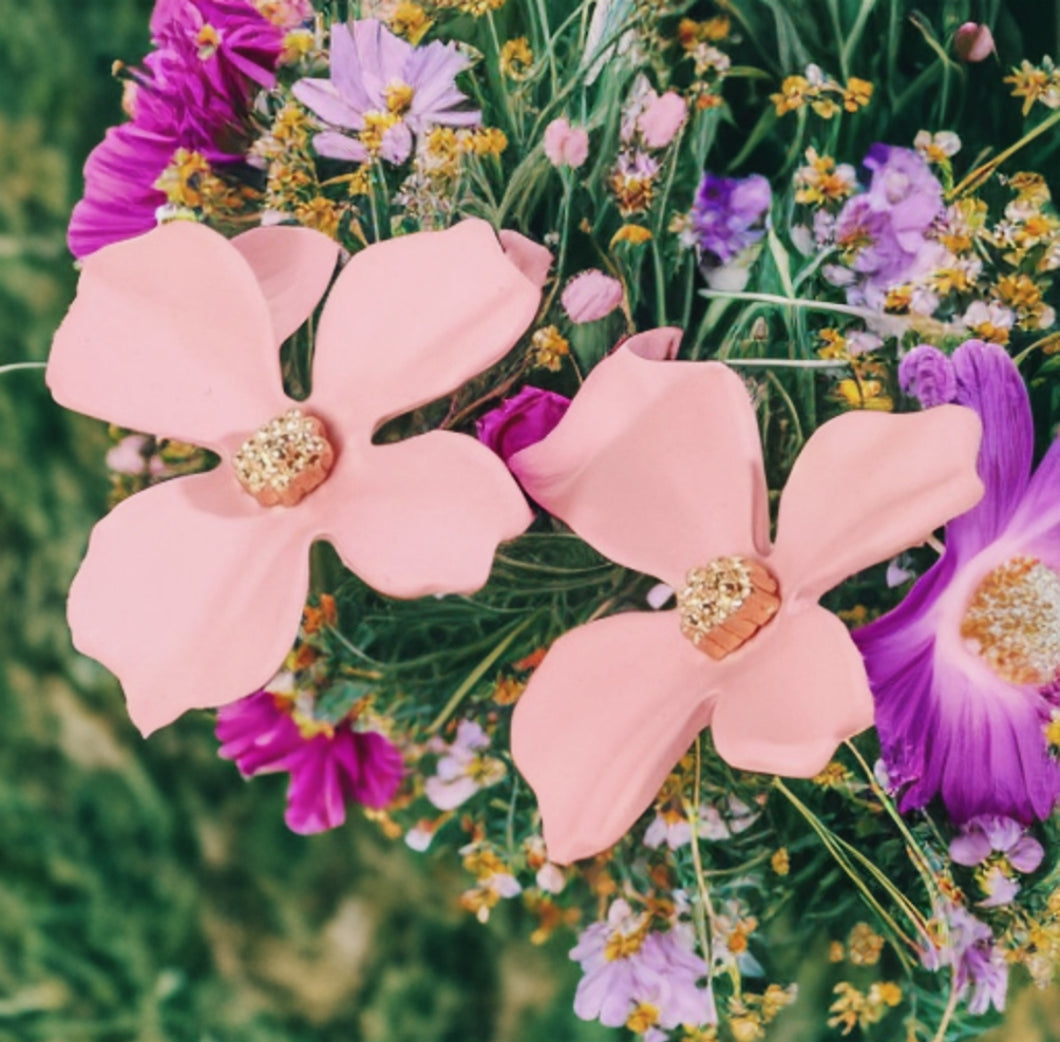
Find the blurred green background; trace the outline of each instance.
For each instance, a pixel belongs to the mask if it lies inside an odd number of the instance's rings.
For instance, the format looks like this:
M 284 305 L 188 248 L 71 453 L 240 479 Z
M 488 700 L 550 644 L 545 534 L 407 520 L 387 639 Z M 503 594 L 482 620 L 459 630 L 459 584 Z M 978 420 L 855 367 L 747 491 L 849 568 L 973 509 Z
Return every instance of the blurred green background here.
M 0 1042 L 333 1042 L 557 1042 L 615 1038 L 618 1034 L 578 1022 L 569 1009 L 577 972 L 566 958 L 569 936 L 534 949 L 517 907 L 503 909 L 485 929 L 457 909 L 461 880 L 447 863 L 413 855 L 358 817 L 339 832 L 306 839 L 291 835 L 282 824 L 283 779 L 243 784 L 230 764 L 220 762 L 207 718 L 190 716 L 145 743 L 127 721 L 118 687 L 102 669 L 72 653 L 64 621 L 63 599 L 93 521 L 106 510 L 105 431 L 56 408 L 45 391 L 40 370 L 0 376 Z M 76 277 L 64 243 L 65 221 L 80 191 L 82 159 L 119 115 L 120 88 L 108 75 L 114 57 L 134 59 L 146 49 L 150 0 L 0 0 L 0 363 L 45 358 L 50 337 L 73 293 Z M 1028 994 L 1015 1002 L 1006 1042 L 1060 1041 L 1060 1001 Z M 824 1021 L 809 968 L 806 1006 L 783 1017 L 773 1038 L 813 1042 L 811 1023 Z

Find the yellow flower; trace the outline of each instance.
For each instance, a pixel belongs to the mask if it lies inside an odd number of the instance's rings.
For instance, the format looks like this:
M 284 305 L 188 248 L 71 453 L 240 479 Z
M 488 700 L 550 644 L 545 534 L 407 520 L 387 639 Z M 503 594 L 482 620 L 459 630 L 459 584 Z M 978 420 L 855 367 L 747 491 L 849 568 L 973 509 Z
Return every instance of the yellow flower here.
M 610 244 L 611 248 L 622 242 L 638 245 L 644 244 L 652 240 L 653 236 L 652 232 L 641 225 L 633 224 L 624 224 L 612 238 Z
M 833 118 L 840 110 L 839 104 L 830 98 L 817 98 L 811 102 L 811 107 L 816 114 L 822 118 L 827 120 Z
M 636 1033 L 645 1033 L 658 1022 L 660 1012 L 659 1008 L 648 1003 L 642 1002 L 636 1005 L 626 1021 L 626 1027 Z
M 852 113 L 869 104 L 873 95 L 874 87 L 871 82 L 855 77 L 849 77 L 844 93 L 844 107 L 846 111 Z
M 378 156 L 381 152 L 385 135 L 387 131 L 401 122 L 400 116 L 393 112 L 367 111 L 363 118 L 364 125 L 359 135 L 362 142 L 370 155 Z
M 851 931 L 848 942 L 850 962 L 856 966 L 869 966 L 876 965 L 879 961 L 884 944 L 884 939 L 867 924 L 862 922 L 855 925 Z
M 787 76 L 782 82 L 780 92 L 770 96 L 776 107 L 778 117 L 797 110 L 805 104 L 811 91 L 810 83 L 804 76 L 798 75 Z
M 497 683 L 493 692 L 492 699 L 496 704 L 504 706 L 513 705 L 519 698 L 526 686 L 525 682 L 516 680 L 512 678 L 501 678 Z
M 519 81 L 524 79 L 530 74 L 534 61 L 533 52 L 526 37 L 518 37 L 508 41 L 502 46 L 499 57 L 499 66 L 502 74 L 512 80 Z
M 840 401 L 851 407 L 873 411 L 893 412 L 893 400 L 885 391 L 885 387 L 881 380 L 846 378 L 838 382 L 836 390 Z
M 850 780 L 850 773 L 846 767 L 836 761 L 832 761 L 818 774 L 811 779 L 816 784 L 825 788 L 838 788 L 843 786 Z
M 317 230 L 333 238 L 337 238 L 342 212 L 332 201 L 323 196 L 319 195 L 308 201 L 297 206 L 295 210 L 295 216 L 300 224 Z
M 846 339 L 838 329 L 828 327 L 819 331 L 818 336 L 822 346 L 818 350 L 818 354 L 822 359 L 837 360 L 846 360 L 849 356 Z
M 533 365 L 556 372 L 562 368 L 563 360 L 570 352 L 570 344 L 554 324 L 537 330 L 531 338 L 532 361 Z
M 212 173 L 208 160 L 199 152 L 181 148 L 174 153 L 170 162 L 159 177 L 154 186 L 165 194 L 169 205 L 193 209 L 199 209 L 203 203 L 200 179 Z
M 1013 69 L 1012 74 L 1003 81 L 1013 85 L 1012 96 L 1024 98 L 1022 113 L 1025 117 L 1037 101 L 1052 109 L 1060 107 L 1060 72 L 1046 58 L 1042 68 L 1036 67 L 1025 58 L 1018 69 Z
M 311 29 L 303 28 L 296 28 L 287 32 L 283 39 L 283 48 L 280 60 L 281 64 L 292 65 L 302 61 L 312 53 L 316 44 L 315 35 Z
M 412 44 L 418 44 L 423 37 L 428 31 L 433 23 L 421 5 L 413 2 L 400 2 L 389 20 L 389 25 L 393 32 L 405 38 Z
M 830 963 L 837 964 L 841 962 L 845 959 L 845 950 L 842 942 L 836 940 L 830 941 L 828 957 Z
M 788 875 L 790 871 L 790 856 L 786 847 L 782 847 L 773 854 L 771 860 L 771 866 L 774 872 L 779 876 L 784 877 Z

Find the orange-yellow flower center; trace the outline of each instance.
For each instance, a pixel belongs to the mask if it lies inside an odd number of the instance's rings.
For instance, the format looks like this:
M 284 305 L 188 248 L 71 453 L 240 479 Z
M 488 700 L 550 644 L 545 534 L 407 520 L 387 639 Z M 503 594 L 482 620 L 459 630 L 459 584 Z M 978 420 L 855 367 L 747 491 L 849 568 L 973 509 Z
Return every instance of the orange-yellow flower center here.
M 196 42 L 198 46 L 198 56 L 201 60 L 205 61 L 212 57 L 221 46 L 222 38 L 220 31 L 210 24 L 206 22 L 200 29 L 196 37 Z
M 773 618 L 780 606 L 778 583 L 770 572 L 757 560 L 736 556 L 716 558 L 704 566 L 693 568 L 687 574 L 684 586 L 676 592 L 682 632 L 695 646 L 715 659 L 722 659 L 748 641 Z
M 1060 676 L 1060 574 L 1034 558 L 1017 556 L 991 571 L 977 587 L 961 623 L 961 635 L 971 649 L 981 657 L 999 677 L 1014 684 L 1049 685 Z
M 326 479 L 334 461 L 334 451 L 321 421 L 297 408 L 292 408 L 264 425 L 245 440 L 232 461 L 238 479 L 243 488 L 264 506 L 294 506 Z
M 404 115 L 411 107 L 415 93 L 414 88 L 404 82 L 395 80 L 388 84 L 385 94 L 387 111 L 398 116 Z

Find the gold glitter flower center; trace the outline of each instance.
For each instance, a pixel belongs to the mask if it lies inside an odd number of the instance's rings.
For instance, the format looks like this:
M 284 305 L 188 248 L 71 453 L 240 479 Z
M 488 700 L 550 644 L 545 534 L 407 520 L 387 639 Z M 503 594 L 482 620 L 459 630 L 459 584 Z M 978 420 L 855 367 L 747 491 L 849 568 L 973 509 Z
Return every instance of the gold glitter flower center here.
M 970 649 L 980 656 L 1000 678 L 1015 684 L 1045 686 L 1060 677 L 1060 574 L 1034 558 L 1018 556 L 995 568 L 979 584 L 963 617 L 960 632 Z
M 233 465 L 238 479 L 243 488 L 263 506 L 294 506 L 326 479 L 334 461 L 334 452 L 321 421 L 297 408 L 293 408 L 265 424 L 245 440 L 233 459 Z
M 775 578 L 759 561 L 738 556 L 716 558 L 704 566 L 693 568 L 687 574 L 684 585 L 676 592 L 682 633 L 698 648 L 717 660 L 722 659 L 748 641 L 773 618 L 780 606 L 779 588 Z

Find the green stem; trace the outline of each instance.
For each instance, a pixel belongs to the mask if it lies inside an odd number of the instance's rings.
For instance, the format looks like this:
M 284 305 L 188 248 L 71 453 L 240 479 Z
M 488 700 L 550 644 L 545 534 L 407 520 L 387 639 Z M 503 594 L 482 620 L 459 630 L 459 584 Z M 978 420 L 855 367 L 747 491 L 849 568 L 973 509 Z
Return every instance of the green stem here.
M 47 363 L 41 362 L 30 362 L 30 361 L 7 364 L 0 367 L 0 375 L 15 371 L 46 368 Z
M 463 700 L 488 671 L 492 668 L 520 634 L 529 626 L 534 619 L 528 618 L 509 632 L 475 668 L 460 685 L 439 714 L 426 730 L 428 734 L 434 734 L 442 727 Z
M 1027 145 L 1060 123 L 1060 110 L 1058 110 L 993 159 L 972 171 L 948 194 L 947 198 L 951 199 L 959 197 L 967 190 L 973 187 L 992 174 L 1000 165 Z
M 841 360 L 810 359 L 770 359 L 731 358 L 727 357 L 724 361 L 727 365 L 738 367 L 784 368 L 829 370 L 838 369 L 845 369 L 849 367 L 849 363 Z
M 840 55 L 840 65 L 845 79 L 850 74 L 845 71 L 849 69 L 851 55 L 856 48 L 859 42 L 869 15 L 876 4 L 876 0 L 863 0 L 862 4 L 854 24 L 850 31 Z
M 536 0 L 537 13 L 540 24 L 540 29 L 549 62 L 550 75 L 552 86 L 552 94 L 555 95 L 558 91 L 558 74 L 555 57 L 553 41 L 551 35 L 546 0 Z
M 956 1010 L 959 999 L 960 992 L 956 984 L 956 971 L 953 971 L 950 995 L 938 1028 L 931 1042 L 945 1042 L 948 1029 Z
M 690 844 L 698 892 L 700 900 L 696 908 L 695 925 L 704 960 L 709 968 L 713 966 L 711 933 L 712 925 L 715 916 L 703 867 L 698 834 L 701 796 L 702 740 L 701 736 L 697 736 L 695 744 L 695 789 L 691 809 L 685 804 L 685 811 L 690 823 L 692 834 Z

